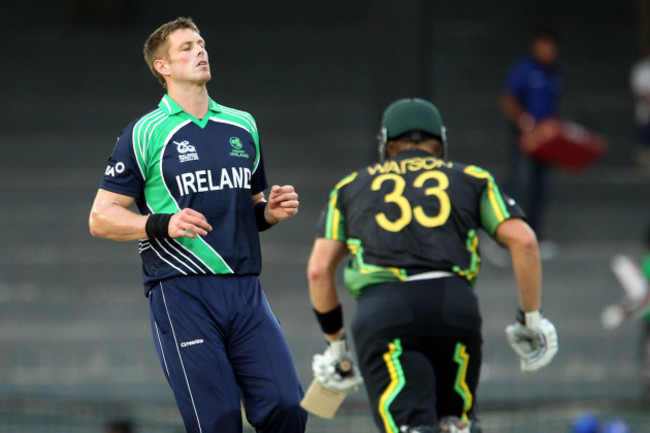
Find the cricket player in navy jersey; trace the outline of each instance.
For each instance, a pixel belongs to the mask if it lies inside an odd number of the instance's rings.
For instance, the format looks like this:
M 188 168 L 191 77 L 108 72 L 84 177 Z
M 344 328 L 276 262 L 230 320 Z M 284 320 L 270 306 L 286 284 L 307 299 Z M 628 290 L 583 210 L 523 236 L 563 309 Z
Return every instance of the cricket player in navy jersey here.
M 261 256 L 258 232 L 295 215 L 299 208 L 298 196 L 292 186 L 272 186 L 266 201 L 263 191 L 268 188 L 256 124 L 251 114 L 218 104 L 209 97 L 206 86 L 211 77 L 210 65 L 204 41 L 192 19 L 180 18 L 162 26 L 151 34 L 144 46 L 145 60 L 166 91 L 157 108 L 136 120 L 124 129 L 111 156 L 91 211 L 89 225 L 94 236 L 123 241 L 138 241 L 146 294 L 149 300 L 154 341 L 164 373 L 172 389 L 188 432 L 233 433 L 242 431 L 240 401 L 244 406 L 248 421 L 261 433 L 297 433 L 305 431 L 306 413 L 298 406 L 303 394 L 286 341 L 260 287 Z M 140 214 L 129 209 L 134 202 Z
M 554 326 L 541 315 L 541 268 L 536 236 L 526 222 L 520 208 L 500 190 L 492 175 L 479 167 L 446 160 L 446 135 L 440 114 L 434 105 L 422 99 L 411 98 L 395 101 L 384 112 L 380 137 L 380 161 L 345 177 L 333 189 L 320 221 L 308 266 L 310 295 L 317 319 L 329 344 L 324 353 L 314 356 L 312 367 L 316 379 L 333 392 L 350 392 L 359 385 L 358 370 L 364 380 L 375 422 L 382 433 L 480 432 L 474 416 L 482 352 L 481 319 L 477 298 L 473 288 L 480 266 L 477 231 L 482 229 L 510 249 L 519 293 L 518 321 L 507 328 L 508 340 L 517 354 L 523 371 L 534 371 L 550 363 L 557 350 L 557 336 Z M 336 268 L 349 252 L 352 256 L 344 272 L 345 285 L 358 304 L 351 327 L 358 357 L 358 368 L 349 366 L 353 358 L 345 341 L 343 317 L 335 280 Z

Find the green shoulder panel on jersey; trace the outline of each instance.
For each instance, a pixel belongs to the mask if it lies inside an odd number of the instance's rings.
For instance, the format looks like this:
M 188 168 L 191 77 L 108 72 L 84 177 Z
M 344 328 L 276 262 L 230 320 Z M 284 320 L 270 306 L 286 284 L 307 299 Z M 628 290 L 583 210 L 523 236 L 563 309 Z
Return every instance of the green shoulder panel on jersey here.
M 253 172 L 256 172 L 260 159 L 260 147 L 259 134 L 256 123 L 252 115 L 247 112 L 222 105 L 211 101 L 211 102 L 218 112 L 214 117 L 236 123 L 248 131 L 251 135 L 253 137 L 256 148 L 256 158 L 254 163 Z
M 481 200 L 481 225 L 489 234 L 493 236 L 499 224 L 511 217 L 500 191 L 492 175 L 487 171 L 476 166 L 470 165 L 465 168 L 464 172 L 469 175 L 486 181 L 486 185 Z
M 159 125 L 169 118 L 168 114 L 161 109 L 157 109 L 139 119 L 133 127 L 132 138 L 133 151 L 136 157 L 141 174 L 146 182 L 149 178 L 149 163 L 160 149 L 153 146 L 151 146 L 153 133 Z
M 407 275 L 406 270 L 394 267 L 384 267 L 365 263 L 363 255 L 364 252 L 361 240 L 352 238 L 347 239 L 347 246 L 349 251 L 353 256 L 347 267 L 344 270 L 344 282 L 350 293 L 353 298 L 357 299 L 365 287 L 375 284 L 390 282 L 406 281 Z
M 142 128 L 144 136 L 139 139 L 144 145 L 145 149 L 144 162 L 145 177 L 146 181 L 144 189 L 144 194 L 147 205 L 153 213 L 174 213 L 179 211 L 180 209 L 172 195 L 168 190 L 163 178 L 161 162 L 166 148 L 175 133 L 186 125 L 192 121 L 175 116 L 167 116 L 150 126 L 149 130 L 145 127 Z
M 340 203 L 338 199 L 339 191 L 342 187 L 352 182 L 357 176 L 357 172 L 353 172 L 337 183 L 331 192 L 329 198 L 327 209 L 326 221 L 324 237 L 328 239 L 338 240 L 339 241 L 346 242 L 347 234 L 345 228 L 345 219 L 340 207 Z

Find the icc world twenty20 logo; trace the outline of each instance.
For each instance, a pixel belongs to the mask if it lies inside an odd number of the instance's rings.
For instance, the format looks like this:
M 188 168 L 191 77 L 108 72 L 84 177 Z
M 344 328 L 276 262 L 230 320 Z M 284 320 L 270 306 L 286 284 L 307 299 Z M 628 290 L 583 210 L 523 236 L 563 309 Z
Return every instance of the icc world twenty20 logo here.
M 239 157 L 249 158 L 249 156 L 243 149 L 243 143 L 239 137 L 231 137 L 229 140 L 230 146 L 231 144 L 232 149 L 230 153 L 230 156 Z
M 180 142 L 174 141 L 173 142 L 176 146 L 177 153 L 180 161 L 182 163 L 191 161 L 195 161 L 199 159 L 195 146 L 191 145 L 188 140 L 184 140 Z

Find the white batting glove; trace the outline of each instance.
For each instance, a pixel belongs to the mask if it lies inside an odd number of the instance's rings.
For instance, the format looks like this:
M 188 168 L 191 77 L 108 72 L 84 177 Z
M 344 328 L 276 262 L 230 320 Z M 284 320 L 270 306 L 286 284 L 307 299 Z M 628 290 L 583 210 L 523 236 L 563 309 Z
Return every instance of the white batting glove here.
M 314 355 L 312 363 L 312 369 L 315 377 L 323 387 L 332 392 L 337 393 L 351 393 L 357 391 L 363 380 L 359 371 L 355 365 L 345 337 L 343 335 L 339 340 L 328 342 L 328 346 L 324 353 Z
M 524 372 L 531 372 L 539 369 L 549 364 L 556 354 L 558 350 L 558 338 L 556 330 L 553 324 L 541 315 L 540 311 L 526 312 L 520 311 L 515 324 L 509 325 L 506 329 L 506 334 L 510 345 L 515 352 L 520 358 L 521 370 Z

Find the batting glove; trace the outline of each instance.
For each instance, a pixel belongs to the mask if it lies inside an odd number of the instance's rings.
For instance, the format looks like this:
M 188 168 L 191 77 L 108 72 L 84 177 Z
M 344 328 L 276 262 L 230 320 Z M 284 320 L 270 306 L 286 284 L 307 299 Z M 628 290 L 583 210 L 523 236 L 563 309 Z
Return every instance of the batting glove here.
M 556 354 L 558 350 L 558 339 L 556 330 L 553 324 L 547 319 L 542 316 L 540 311 L 525 312 L 521 309 L 517 316 L 517 323 L 510 325 L 506 328 L 506 334 L 510 345 L 515 352 L 520 358 L 521 370 L 524 372 L 531 372 L 539 369 L 549 364 Z
M 354 362 L 346 340 L 344 335 L 339 340 L 328 342 L 328 346 L 324 353 L 314 355 L 312 363 L 312 369 L 315 377 L 323 387 L 332 392 L 337 393 L 351 393 L 357 391 L 363 380 L 359 371 Z

